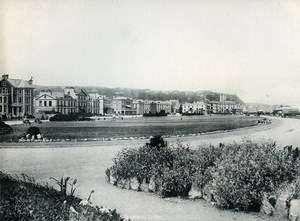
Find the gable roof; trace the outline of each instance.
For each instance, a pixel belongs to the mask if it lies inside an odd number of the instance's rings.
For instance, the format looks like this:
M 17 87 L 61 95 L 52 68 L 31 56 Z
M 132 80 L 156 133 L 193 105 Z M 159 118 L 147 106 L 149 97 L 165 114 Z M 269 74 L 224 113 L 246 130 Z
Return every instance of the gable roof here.
M 5 80 L 14 87 L 17 88 L 34 88 L 30 83 L 29 85 L 29 81 L 27 81 L 20 79 L 3 79 L 0 81 L 4 81 Z
M 46 94 L 42 94 L 35 98 L 37 100 L 45 96 L 52 99 L 56 99 L 54 97 L 50 95 L 45 93 Z

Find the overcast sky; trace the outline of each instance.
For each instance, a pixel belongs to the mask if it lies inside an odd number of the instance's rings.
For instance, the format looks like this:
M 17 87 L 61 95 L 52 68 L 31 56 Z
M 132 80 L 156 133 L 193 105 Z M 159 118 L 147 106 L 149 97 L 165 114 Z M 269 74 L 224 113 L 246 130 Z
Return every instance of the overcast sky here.
M 155 90 L 211 90 L 219 92 L 234 93 L 241 97 L 245 102 L 262 102 L 270 104 L 290 104 L 300 108 L 300 0 L 194 0 L 150 0 L 146 1 L 138 0 L 75 0 L 44 0 L 36 1 L 26 0 L 12 1 L 0 0 L 0 74 L 8 73 L 10 77 L 28 79 L 33 76 L 35 84 L 43 85 L 125 87 L 140 88 L 147 88 Z

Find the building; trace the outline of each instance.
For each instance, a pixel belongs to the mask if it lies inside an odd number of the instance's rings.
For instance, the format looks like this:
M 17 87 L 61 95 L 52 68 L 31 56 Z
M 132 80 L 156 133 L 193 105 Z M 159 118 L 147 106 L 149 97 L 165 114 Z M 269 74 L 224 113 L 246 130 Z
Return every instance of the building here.
M 154 101 L 146 100 L 144 102 L 144 113 L 148 114 L 152 112 L 151 111 L 150 104 Z
M 168 101 L 171 105 L 171 113 L 179 113 L 180 109 L 180 105 L 179 100 L 170 100 Z
M 35 104 L 36 114 L 39 116 L 44 116 L 50 114 L 58 113 L 65 114 L 75 113 L 77 109 L 76 105 L 77 101 L 73 97 L 68 94 L 64 94 L 64 92 L 53 92 L 49 90 L 47 91 L 41 91 L 39 95 L 35 98 Z
M 114 114 L 129 115 L 135 115 L 137 111 L 133 107 L 133 100 L 131 98 L 123 97 L 114 97 L 112 100 L 111 106 L 112 110 L 113 108 Z
M 112 99 L 105 96 L 103 96 L 103 101 L 104 111 L 104 115 L 107 114 L 113 114 L 114 112 L 114 111 L 112 107 Z
M 71 96 L 67 94 L 63 94 L 62 92 L 61 96 L 56 96 L 57 104 L 56 112 L 58 112 L 62 114 L 67 114 L 76 113 L 77 111 L 77 103 L 76 99 L 75 99 Z
M 154 102 L 156 103 L 156 112 L 158 113 L 162 113 L 169 114 L 173 111 L 171 109 L 172 104 L 168 101 L 158 101 Z
M 136 114 L 139 115 L 143 115 L 145 112 L 145 102 L 142 100 L 134 100 L 133 103 L 133 107 L 136 111 Z
M 46 91 L 41 91 L 38 96 L 34 99 L 35 101 L 35 110 L 36 114 L 40 114 L 45 113 L 45 114 L 50 113 L 55 113 L 57 110 L 57 106 L 58 106 L 56 97 L 52 93 L 52 91 L 48 90 Z
M 147 100 L 145 101 L 144 102 L 144 112 L 142 113 L 150 114 L 163 113 L 168 114 L 172 113 L 172 102 L 168 101 L 155 101 Z
M 33 115 L 34 111 L 34 105 L 33 92 L 34 88 L 32 84 L 34 79 L 27 80 L 17 79 L 10 79 L 8 74 L 3 74 L 0 83 L 0 112 L 1 118 L 7 117 L 8 118 L 16 118 L 23 117 L 27 115 Z
M 274 115 L 283 117 L 290 116 L 295 116 L 300 114 L 298 108 L 293 108 L 290 106 L 284 106 L 283 105 L 276 107 L 273 111 L 273 113 Z
M 186 103 L 182 104 L 182 113 L 195 114 L 205 114 L 207 109 L 207 104 L 201 101 L 197 101 L 197 102 L 190 103 Z
M 101 97 L 98 93 L 94 92 L 92 93 L 88 93 L 87 106 L 87 113 L 93 114 L 94 115 L 104 115 L 104 99 L 102 95 Z
M 87 92 L 83 91 L 85 90 L 80 89 L 76 92 L 77 102 L 77 111 L 80 113 L 87 113 L 87 108 L 88 96 Z

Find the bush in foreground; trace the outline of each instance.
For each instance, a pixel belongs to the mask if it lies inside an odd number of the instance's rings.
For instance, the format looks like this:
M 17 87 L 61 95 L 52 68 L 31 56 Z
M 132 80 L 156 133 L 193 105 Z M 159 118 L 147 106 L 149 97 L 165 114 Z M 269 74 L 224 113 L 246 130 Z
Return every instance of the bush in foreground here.
M 279 150 L 273 142 L 257 142 L 245 140 L 240 143 L 236 143 L 216 146 L 205 146 L 193 151 L 180 143 L 173 147 L 168 146 L 161 138 L 156 136 L 149 141 L 146 145 L 137 149 L 124 149 L 113 159 L 114 165 L 107 170 L 108 177 L 115 180 L 114 184 L 118 184 L 118 182 L 127 183 L 130 189 L 130 180 L 137 179 L 139 183 L 139 189 L 144 189 L 142 186 L 146 183 L 151 190 L 164 197 L 177 196 L 187 197 L 192 186 L 195 187 L 205 195 L 210 195 L 208 200 L 213 200 L 219 208 L 228 209 L 234 209 L 246 211 L 258 211 L 262 203 L 264 193 L 272 193 L 284 182 L 290 182 L 296 179 L 299 175 L 299 153 L 283 150 Z
M 186 196 L 191 186 L 192 168 L 189 168 L 189 165 L 192 166 L 192 159 L 193 151 L 186 147 L 180 144 L 176 147 L 169 147 L 160 136 L 156 136 L 151 138 L 149 143 L 142 147 L 137 149 L 123 149 L 113 160 L 114 163 L 112 167 L 107 170 L 107 176 L 116 180 L 116 183 L 121 182 L 129 182 L 133 179 L 137 179 L 140 186 L 143 182 L 149 184 L 151 179 L 155 182 L 155 191 L 160 195 L 164 197 L 175 196 Z
M 252 210 L 258 211 L 260 209 L 263 193 L 274 191 L 281 183 L 286 181 L 289 182 L 295 179 L 298 174 L 297 169 L 299 165 L 299 161 L 294 161 L 292 155 L 286 153 L 282 150 L 278 150 L 274 144 L 270 142 L 260 143 L 249 141 L 245 141 L 239 144 L 235 143 L 227 146 L 221 157 L 217 159 L 212 177 L 212 188 L 217 205 L 222 208 L 234 208 L 247 211 Z
M 86 200 L 82 200 L 73 196 L 65 196 L 53 188 L 36 184 L 33 179 L 22 180 L 13 178 L 6 174 L 0 172 L 0 220 L 100 220 L 115 221 L 123 220 L 115 210 L 112 211 L 104 208 L 94 207 Z

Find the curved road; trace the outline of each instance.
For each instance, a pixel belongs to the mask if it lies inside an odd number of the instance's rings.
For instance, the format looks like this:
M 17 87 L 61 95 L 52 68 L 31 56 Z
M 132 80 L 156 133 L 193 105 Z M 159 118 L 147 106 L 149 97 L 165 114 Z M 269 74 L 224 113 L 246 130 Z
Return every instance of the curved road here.
M 272 217 L 268 217 L 258 213 L 252 213 L 248 214 L 229 211 L 222 211 L 201 200 L 163 199 L 149 193 L 137 192 L 119 189 L 109 184 L 106 180 L 104 170 L 112 164 L 111 160 L 123 146 L 139 146 L 144 144 L 146 140 L 134 140 L 132 141 L 96 142 L 76 143 L 14 143 L 1 144 L 2 147 L 8 147 L 0 149 L 0 167 L 2 171 L 13 174 L 18 174 L 25 173 L 34 177 L 40 182 L 46 181 L 53 185 L 56 185 L 48 178 L 52 176 L 58 178 L 62 176 L 69 176 L 78 179 L 79 186 L 76 192 L 81 198 L 87 198 L 91 189 L 95 190 L 92 200 L 95 204 L 115 208 L 124 215 L 127 214 L 133 220 L 197 220 L 214 221 L 241 220 L 245 221 L 264 220 L 277 220 Z M 272 139 L 282 146 L 291 144 L 296 146 L 300 144 L 300 138 L 299 134 L 300 128 L 299 120 L 295 119 L 274 119 L 272 124 L 245 129 L 240 129 L 232 132 L 180 138 L 182 142 L 188 144 L 192 147 L 197 147 L 201 142 L 208 143 L 213 143 L 237 141 L 246 137 L 253 139 Z M 170 144 L 177 142 L 177 138 L 168 138 Z

